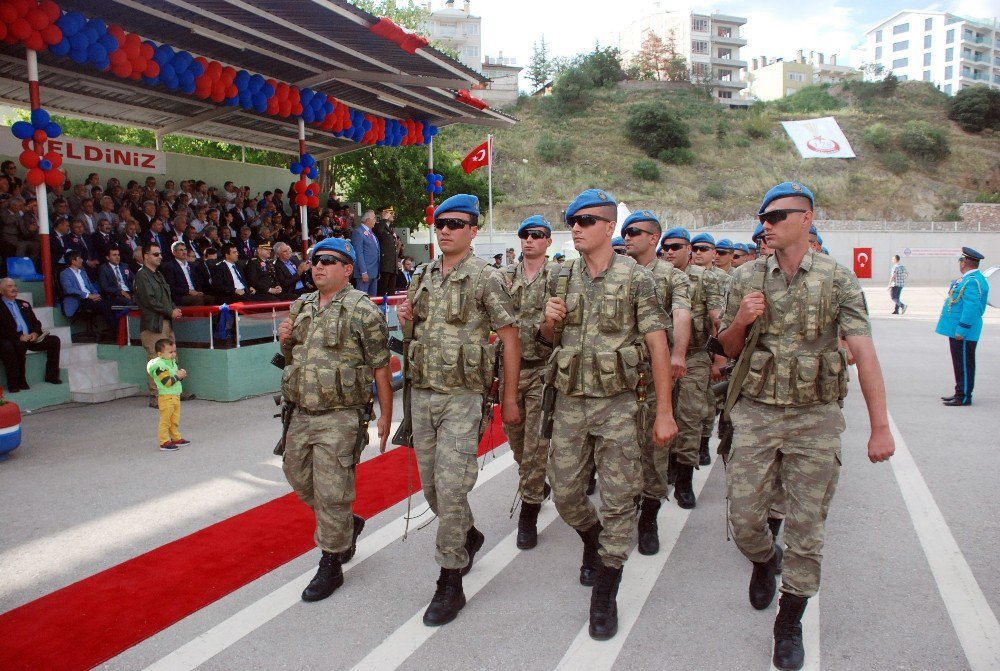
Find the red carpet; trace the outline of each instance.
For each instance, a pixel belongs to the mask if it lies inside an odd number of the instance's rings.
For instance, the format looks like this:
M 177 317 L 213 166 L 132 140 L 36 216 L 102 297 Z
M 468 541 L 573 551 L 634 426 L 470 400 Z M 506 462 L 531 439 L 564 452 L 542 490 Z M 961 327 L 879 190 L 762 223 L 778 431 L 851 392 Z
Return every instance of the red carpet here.
M 0 615 L 0 669 L 33 671 L 90 669 L 313 548 L 314 514 L 292 494 L 288 494 L 177 540 Z M 414 492 L 420 487 L 413 451 L 407 448 L 397 448 L 358 465 L 355 513 L 368 518 L 407 498 L 407 460 L 411 460 Z M 480 456 L 506 440 L 498 420 L 480 442 Z

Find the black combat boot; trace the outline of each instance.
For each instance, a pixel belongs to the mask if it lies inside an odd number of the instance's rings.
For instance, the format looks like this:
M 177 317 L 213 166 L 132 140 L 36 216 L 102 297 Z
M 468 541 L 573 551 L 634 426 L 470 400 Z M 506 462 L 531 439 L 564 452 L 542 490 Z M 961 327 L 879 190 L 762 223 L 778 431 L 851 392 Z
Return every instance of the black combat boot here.
M 711 458 L 709 448 L 710 436 L 705 436 L 701 438 L 701 443 L 699 453 L 699 466 L 706 466 L 711 464 Z
M 584 544 L 582 560 L 579 579 L 581 584 L 588 587 L 594 585 L 600 561 L 598 553 L 600 547 L 599 536 L 603 526 L 598 522 L 584 532 L 577 530 Z
M 518 529 L 516 541 L 517 548 L 523 550 L 534 548 L 537 544 L 537 519 L 541 505 L 522 502 L 518 524 Z
M 589 496 L 594 494 L 596 490 L 596 467 L 591 472 L 586 491 L 586 494 Z
M 675 454 L 671 454 L 668 458 L 668 465 L 666 481 L 668 486 L 673 486 L 676 484 L 677 474 L 677 462 Z
M 462 583 L 462 571 L 458 569 L 448 569 L 442 568 L 437 583 L 437 588 L 428 607 L 423 616 L 423 623 L 428 626 L 439 626 L 452 621 L 466 604 Z
M 343 585 L 344 579 L 339 558 L 337 553 L 323 551 L 317 573 L 301 595 L 302 600 L 308 602 L 319 601 L 328 597 L 338 588 Z
M 622 575 L 623 568 L 612 569 L 601 562 L 598 565 L 597 574 L 592 593 L 589 617 L 589 635 L 596 640 L 608 640 L 616 635 L 618 628 L 618 617 L 616 599 Z
M 468 556 L 468 564 L 461 571 L 461 575 L 467 575 L 471 570 L 474 558 L 476 554 L 482 546 L 484 542 L 484 535 L 477 529 L 473 526 L 468 530 L 465 546 Z
M 781 528 L 783 520 L 782 518 L 775 518 L 769 517 L 767 521 L 768 526 L 771 532 L 774 539 L 776 540 Z
M 804 665 L 804 650 L 802 636 L 801 618 L 807 605 L 808 599 L 787 593 L 782 593 L 779 599 L 779 608 L 774 627 L 774 642 L 773 665 L 783 671 L 798 671 Z
M 684 509 L 693 509 L 696 505 L 696 499 L 692 485 L 692 480 L 694 467 L 692 465 L 678 464 L 675 465 L 676 478 L 674 495 L 677 502 L 678 506 Z
M 353 515 L 353 532 L 352 543 L 349 549 L 338 554 L 341 565 L 352 560 L 356 552 L 357 546 L 357 540 L 361 533 L 365 525 L 365 519 L 357 515 Z
M 749 588 L 749 601 L 756 610 L 763 610 L 769 607 L 773 600 L 777 585 L 777 576 L 781 570 L 783 553 L 779 545 L 775 543 L 773 556 L 765 562 L 753 562 L 753 570 Z
M 657 514 L 661 506 L 660 499 L 643 498 L 640 505 L 640 513 L 638 519 L 638 552 L 643 555 L 655 555 L 659 550 L 660 546 L 658 536 Z

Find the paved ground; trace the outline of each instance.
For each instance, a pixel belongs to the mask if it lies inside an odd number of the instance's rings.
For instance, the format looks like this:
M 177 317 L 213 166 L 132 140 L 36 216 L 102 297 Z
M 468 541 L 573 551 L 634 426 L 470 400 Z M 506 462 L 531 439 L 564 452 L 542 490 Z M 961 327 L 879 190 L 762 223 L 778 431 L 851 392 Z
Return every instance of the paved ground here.
M 661 554 L 630 559 L 620 594 L 621 633 L 610 642 L 597 644 L 585 635 L 589 592 L 576 582 L 580 543 L 548 503 L 543 507 L 539 548 L 519 553 L 512 543 L 516 522 L 508 516 L 517 476 L 505 446 L 486 458 L 472 503 L 487 542 L 465 584 L 469 603 L 456 622 L 440 629 L 423 628 L 418 619 L 434 589 L 433 525 L 400 541 L 405 502 L 369 520 L 343 589 L 324 602 L 304 605 L 297 596 L 315 568 L 315 551 L 294 560 L 107 662 L 107 669 L 427 669 L 768 669 L 773 612 L 753 612 L 745 598 L 750 566 L 725 537 L 724 474 L 719 463 L 698 472 L 699 506 L 688 514 L 670 503 L 661 510 Z M 869 293 L 877 344 L 890 392 L 889 408 L 897 436 L 897 455 L 890 464 L 872 465 L 866 460 L 867 416 L 856 382 L 847 400 L 844 466 L 829 520 L 822 592 L 808 607 L 806 625 L 809 669 L 1000 669 L 1000 546 L 1000 505 L 995 494 L 1000 462 L 999 311 L 991 309 L 980 349 L 976 405 L 966 408 L 944 408 L 937 398 L 952 391 L 947 341 L 932 333 L 943 289 L 906 289 L 907 315 L 893 318 L 885 291 Z M 182 427 L 196 445 L 171 454 L 155 450 L 155 412 L 138 399 L 36 414 L 24 419 L 26 446 L 0 468 L 0 504 L 5 514 L 0 540 L 0 613 L 289 491 L 271 451 L 278 429 L 269 396 L 231 404 L 192 401 L 183 405 Z

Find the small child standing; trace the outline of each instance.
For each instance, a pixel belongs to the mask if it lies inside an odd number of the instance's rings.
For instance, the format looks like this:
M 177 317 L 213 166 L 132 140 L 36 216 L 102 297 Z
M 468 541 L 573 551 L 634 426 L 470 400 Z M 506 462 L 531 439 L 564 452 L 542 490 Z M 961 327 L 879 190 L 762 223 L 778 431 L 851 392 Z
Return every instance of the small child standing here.
M 184 369 L 179 369 L 176 360 L 176 345 L 170 340 L 165 338 L 157 341 L 154 346 L 157 356 L 147 363 L 147 373 L 154 379 L 158 392 L 158 405 L 160 416 L 158 434 L 161 451 L 175 451 L 181 446 L 189 445 L 190 441 L 181 438 L 179 430 L 180 408 L 180 396 L 182 392 L 182 381 L 188 375 Z

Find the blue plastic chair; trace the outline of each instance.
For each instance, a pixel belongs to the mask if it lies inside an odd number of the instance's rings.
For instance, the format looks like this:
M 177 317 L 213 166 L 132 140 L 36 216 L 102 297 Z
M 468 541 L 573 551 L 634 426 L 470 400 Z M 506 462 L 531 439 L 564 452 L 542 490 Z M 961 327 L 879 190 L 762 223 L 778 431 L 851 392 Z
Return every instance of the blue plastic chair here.
M 34 264 L 30 258 L 26 257 L 8 257 L 6 261 L 7 272 L 7 276 L 13 279 L 29 281 L 40 281 L 44 279 L 43 275 L 36 272 Z

